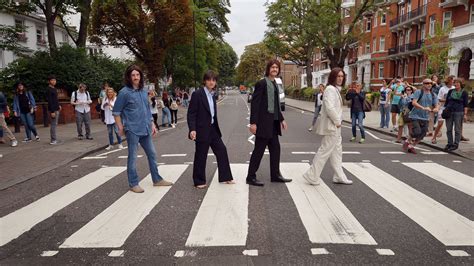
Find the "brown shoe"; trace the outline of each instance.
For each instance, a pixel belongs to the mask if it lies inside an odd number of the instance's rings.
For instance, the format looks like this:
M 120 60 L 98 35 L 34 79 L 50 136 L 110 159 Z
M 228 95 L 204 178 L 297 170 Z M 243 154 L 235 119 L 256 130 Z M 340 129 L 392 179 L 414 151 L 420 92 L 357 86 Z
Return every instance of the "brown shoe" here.
M 135 193 L 143 193 L 144 191 L 145 190 L 138 185 L 135 186 L 131 188 L 130 187 L 130 191 L 134 192 Z
M 153 186 L 172 186 L 173 184 L 172 182 L 164 180 L 164 179 L 161 180 L 153 184 Z

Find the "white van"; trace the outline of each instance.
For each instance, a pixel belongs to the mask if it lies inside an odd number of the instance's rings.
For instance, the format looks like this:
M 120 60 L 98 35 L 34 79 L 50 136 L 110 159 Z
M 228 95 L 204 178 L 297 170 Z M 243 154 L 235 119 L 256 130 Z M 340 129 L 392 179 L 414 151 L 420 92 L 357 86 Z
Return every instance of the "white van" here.
M 280 102 L 281 106 L 281 110 L 284 111 L 285 111 L 285 96 L 284 87 L 281 79 L 279 78 L 275 78 L 275 80 L 277 84 L 279 91 Z

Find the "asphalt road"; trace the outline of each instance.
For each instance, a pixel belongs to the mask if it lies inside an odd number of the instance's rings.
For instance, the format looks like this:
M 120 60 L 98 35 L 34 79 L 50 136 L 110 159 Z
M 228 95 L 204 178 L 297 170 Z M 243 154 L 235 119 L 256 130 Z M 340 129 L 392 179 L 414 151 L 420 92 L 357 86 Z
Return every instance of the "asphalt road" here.
M 312 160 L 321 138 L 307 131 L 312 115 L 289 107 L 284 113 L 289 128 L 281 139 L 281 168 L 284 176 L 295 179 L 290 184 L 269 183 L 269 156 L 265 155 L 257 175 L 266 187 L 249 187 L 244 184 L 248 161 L 253 147 L 251 135 L 248 130 L 248 108 L 245 96 L 231 92 L 218 106 L 218 116 L 237 185 L 210 184 L 216 170 L 215 157 L 209 154 L 206 172 L 210 186 L 207 190 L 194 189 L 192 181 L 193 142 L 187 139 L 188 129 L 184 120 L 176 128 L 163 130 L 155 140 L 160 173 L 166 178 L 177 182 L 170 188 L 145 187 L 146 193 L 137 195 L 128 191 L 125 166 L 127 150 L 112 152 L 98 152 L 3 191 L 0 196 L 0 265 L 23 264 L 198 264 L 209 265 L 342 264 L 473 264 L 474 246 L 474 186 L 472 161 L 423 147 L 416 154 L 400 154 L 402 148 L 386 136 L 370 131 L 364 144 L 350 143 L 350 128 L 343 127 L 343 158 L 346 175 L 355 182 L 350 186 L 332 184 L 332 171 L 328 164 L 322 175 L 324 184 L 314 188 L 301 181 L 301 175 Z M 141 156 L 138 160 L 138 170 L 145 183 L 150 181 L 147 159 Z

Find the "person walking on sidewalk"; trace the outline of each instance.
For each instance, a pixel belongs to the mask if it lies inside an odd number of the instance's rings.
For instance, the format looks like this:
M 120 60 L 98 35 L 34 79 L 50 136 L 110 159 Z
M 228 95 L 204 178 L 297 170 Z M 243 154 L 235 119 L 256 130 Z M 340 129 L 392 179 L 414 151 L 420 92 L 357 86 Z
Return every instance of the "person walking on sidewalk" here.
M 177 96 L 171 96 L 170 98 L 171 101 L 169 109 L 170 109 L 171 113 L 171 123 L 173 128 L 176 127 L 177 123 L 177 117 L 178 109 L 179 103 L 178 105 L 179 97 Z
M 157 165 L 156 158 L 156 153 L 152 138 L 157 133 L 148 104 L 147 93 L 144 88 L 144 78 L 142 70 L 137 65 L 131 65 L 126 70 L 124 75 L 125 85 L 121 90 L 117 98 L 113 108 L 113 112 L 120 136 L 126 135 L 128 146 L 127 173 L 129 186 L 131 191 L 137 193 L 143 193 L 144 189 L 139 186 L 139 179 L 136 167 L 138 144 L 140 144 L 146 153 L 153 183 L 154 186 L 170 186 L 174 183 L 165 180 L 160 176 Z
M 187 91 L 183 91 L 183 107 L 188 108 L 189 106 L 189 95 Z
M 212 71 L 207 71 L 203 78 L 204 88 L 198 90 L 192 99 L 187 114 L 187 121 L 189 129 L 189 139 L 195 141 L 195 151 L 193 169 L 193 180 L 195 188 L 203 189 L 207 187 L 206 182 L 206 162 L 210 146 L 217 160 L 218 170 L 218 179 L 220 183 L 230 184 L 234 184 L 226 147 L 222 140 L 222 135 L 219 126 L 217 114 L 217 104 L 214 96 L 217 79 L 217 75 Z
M 328 159 L 334 171 L 333 182 L 339 184 L 345 184 L 349 185 L 353 182 L 347 178 L 342 168 L 342 146 L 341 127 L 343 112 L 343 101 L 340 92 L 345 83 L 346 77 L 344 71 L 340 68 L 333 68 L 330 73 L 328 79 L 328 84 L 324 91 L 321 115 L 317 122 L 315 131 L 317 135 L 322 135 L 321 145 L 318 150 L 309 169 L 303 174 L 303 178 L 311 185 L 320 185 L 321 173 Z
M 358 126 L 360 130 L 361 134 L 361 138 L 359 142 L 361 144 L 365 142 L 365 132 L 363 124 L 363 120 L 365 119 L 365 113 L 363 109 L 365 98 L 365 92 L 362 91 L 362 85 L 359 83 L 357 83 L 354 89 L 349 90 L 346 95 L 346 100 L 351 100 L 351 109 L 352 131 L 352 137 L 350 141 L 352 142 L 356 141 L 356 126 Z
M 106 98 L 104 98 L 102 102 L 101 109 L 104 110 L 104 120 L 106 124 L 108 132 L 109 142 L 109 146 L 105 150 L 109 150 L 113 148 L 114 140 L 113 134 L 115 133 L 117 140 L 119 150 L 124 148 L 122 144 L 122 139 L 118 132 L 118 131 L 112 111 L 115 104 L 116 98 L 116 93 L 114 89 L 109 87 L 106 91 Z
M 279 91 L 275 79 L 280 73 L 280 62 L 274 59 L 269 61 L 266 66 L 265 78 L 256 83 L 254 92 L 252 96 L 250 120 L 250 132 L 256 136 L 254 148 L 250 160 L 248 172 L 246 180 L 247 184 L 255 186 L 263 186 L 264 184 L 256 179 L 256 173 L 258 169 L 266 147 L 268 146 L 270 157 L 270 170 L 271 182 L 291 182 L 292 180 L 283 177 L 280 172 L 280 145 L 279 138 L 282 129 L 287 130 L 287 125 L 282 113 L 279 96 Z
M 415 147 L 419 142 L 421 142 L 426 135 L 428 131 L 429 115 L 430 112 L 438 112 L 438 102 L 437 97 L 431 91 L 432 82 L 431 79 L 424 79 L 423 82 L 423 89 L 419 90 L 415 92 L 412 98 L 412 104 L 413 108 L 410 112 L 409 117 L 412 122 L 412 129 L 411 140 L 406 140 L 403 145 L 403 150 L 411 153 L 416 154 Z
M 396 79 L 392 86 L 392 90 L 394 93 L 391 104 L 391 112 L 392 116 L 391 118 L 393 127 L 391 131 L 393 132 L 397 132 L 398 130 L 396 126 L 397 119 L 397 115 L 400 113 L 399 106 L 399 102 L 401 98 L 402 94 L 404 90 L 401 79 Z
M 445 119 L 441 117 L 443 112 L 445 108 L 446 97 L 449 91 L 453 89 L 455 89 L 454 88 L 453 84 L 455 76 L 451 75 L 446 78 L 446 80 L 445 85 L 440 88 L 437 95 L 438 103 L 438 122 L 432 137 L 431 143 L 436 145 L 437 141 L 437 138 L 441 136 L 441 130 L 444 124 Z
M 58 144 L 57 137 L 57 133 L 56 131 L 58 123 L 60 112 L 62 108 L 61 107 L 59 103 L 57 90 L 55 86 L 56 86 L 57 81 L 55 76 L 51 75 L 48 78 L 48 86 L 46 92 L 46 99 L 48 103 L 48 110 L 50 114 L 51 121 L 50 130 L 51 141 L 50 142 L 51 145 L 55 145 Z
M 386 80 L 383 80 L 383 84 L 381 89 L 380 90 L 380 95 L 379 108 L 381 117 L 380 122 L 380 128 L 385 128 L 389 129 L 390 119 L 390 111 L 391 93 L 392 91 L 388 85 Z
M 110 88 L 109 84 L 108 82 L 104 82 L 100 92 L 99 94 L 98 103 L 101 106 L 105 98 L 107 97 L 106 92 L 108 88 Z M 105 119 L 105 109 L 104 111 L 101 107 L 100 111 L 100 113 L 101 121 L 105 124 L 106 124 Z
M 75 109 L 76 122 L 78 137 L 79 141 L 83 139 L 82 125 L 84 124 L 86 133 L 86 140 L 92 140 L 90 125 L 91 127 L 91 122 L 90 105 L 92 101 L 86 85 L 81 82 L 78 87 L 78 90 L 73 92 L 71 98 L 71 103 Z
M 158 101 L 156 98 L 156 93 L 154 90 L 150 90 L 148 93 L 149 104 L 150 110 L 151 111 L 154 123 L 158 131 L 160 130 L 160 128 L 158 122 L 158 110 L 159 104 L 158 106 Z
M 31 134 L 32 132 L 36 141 L 39 141 L 40 139 L 34 124 L 34 117 L 33 115 L 36 109 L 36 103 L 32 93 L 28 90 L 26 90 L 25 86 L 22 82 L 18 82 L 15 86 L 16 93 L 13 100 L 13 108 L 15 117 L 19 117 L 24 125 L 25 128 L 26 138 L 22 141 L 26 143 L 32 141 Z
M 3 137 L 4 131 L 10 140 L 12 148 L 13 147 L 15 147 L 19 144 L 16 138 L 11 131 L 6 123 L 5 117 L 5 113 L 10 113 L 10 110 L 7 103 L 7 100 L 3 92 L 0 91 L 0 127 L 2 130 L 1 142 L 4 143 Z
M 450 114 L 446 119 L 447 135 L 448 143 L 445 148 L 446 151 L 453 151 L 458 149 L 462 134 L 462 129 L 463 121 L 467 123 L 468 101 L 468 93 L 463 89 L 464 85 L 464 81 L 461 77 L 454 80 L 454 85 L 455 89 L 449 91 L 446 98 L 446 105 L 445 109 L 448 109 Z M 453 137 L 453 126 L 454 128 L 454 140 Z
M 172 127 L 171 120 L 171 113 L 169 107 L 170 109 L 170 102 L 169 97 L 167 92 L 163 92 L 162 97 L 163 106 L 162 109 L 162 126 L 165 127 L 165 118 L 167 118 L 168 126 L 168 127 Z
M 322 103 L 322 99 L 324 91 L 324 86 L 325 85 L 321 84 L 318 86 L 318 90 L 317 93 L 313 94 L 315 95 L 315 109 L 311 126 L 311 127 L 307 130 L 311 132 L 313 129 L 314 125 L 315 125 L 321 109 Z

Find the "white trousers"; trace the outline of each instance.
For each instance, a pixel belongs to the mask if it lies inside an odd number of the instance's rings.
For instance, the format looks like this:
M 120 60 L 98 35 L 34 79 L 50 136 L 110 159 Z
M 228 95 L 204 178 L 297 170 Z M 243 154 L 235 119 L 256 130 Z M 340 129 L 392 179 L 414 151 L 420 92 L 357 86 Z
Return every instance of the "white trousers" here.
M 307 176 L 312 179 L 313 182 L 317 183 L 319 182 L 321 173 L 328 159 L 329 159 L 331 167 L 334 171 L 333 181 L 343 181 L 347 180 L 347 178 L 343 171 L 342 166 L 342 145 L 341 128 L 338 128 L 335 135 L 326 135 L 322 137 L 321 145 L 313 159 L 313 163 L 307 171 Z

